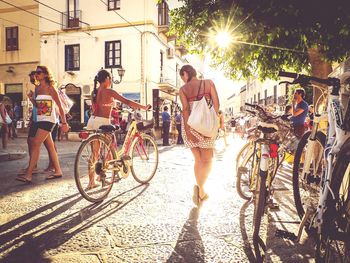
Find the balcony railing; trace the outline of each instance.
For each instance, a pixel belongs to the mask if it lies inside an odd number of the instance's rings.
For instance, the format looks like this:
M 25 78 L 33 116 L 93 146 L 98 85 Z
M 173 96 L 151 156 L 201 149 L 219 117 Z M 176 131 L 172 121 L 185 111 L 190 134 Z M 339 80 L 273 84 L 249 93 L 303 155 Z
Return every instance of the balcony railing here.
M 65 30 L 73 29 L 77 29 L 81 28 L 82 12 L 81 10 L 75 10 L 71 11 L 62 13 L 62 29 Z

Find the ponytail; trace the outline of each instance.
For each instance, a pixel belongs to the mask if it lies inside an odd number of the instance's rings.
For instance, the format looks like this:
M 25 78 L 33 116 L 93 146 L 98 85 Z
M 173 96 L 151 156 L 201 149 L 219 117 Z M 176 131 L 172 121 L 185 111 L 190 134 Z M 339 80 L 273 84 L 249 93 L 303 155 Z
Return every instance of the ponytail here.
M 92 102 L 95 103 L 97 98 L 97 88 L 98 76 L 96 75 L 94 79 L 94 87 L 92 95 Z
M 92 95 L 92 102 L 95 103 L 96 103 L 98 89 L 97 91 L 97 82 L 101 83 L 100 84 L 106 80 L 108 78 L 112 79 L 111 78 L 111 74 L 107 71 L 103 69 L 101 69 L 97 74 L 94 79 L 94 87 Z

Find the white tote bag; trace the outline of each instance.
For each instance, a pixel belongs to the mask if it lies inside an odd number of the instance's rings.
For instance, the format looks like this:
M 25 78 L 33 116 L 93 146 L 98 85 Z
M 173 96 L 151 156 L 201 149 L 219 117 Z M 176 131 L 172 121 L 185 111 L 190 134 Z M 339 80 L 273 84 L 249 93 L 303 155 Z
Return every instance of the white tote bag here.
M 193 102 L 193 106 L 188 120 L 188 125 L 193 129 L 205 136 L 211 138 L 216 137 L 218 130 L 218 118 L 215 110 L 213 105 L 209 105 L 204 95 L 201 99 Z M 198 95 L 200 90 L 202 81 L 201 80 L 199 90 L 197 96 L 198 100 Z M 205 83 L 204 85 L 204 91 L 205 89 Z

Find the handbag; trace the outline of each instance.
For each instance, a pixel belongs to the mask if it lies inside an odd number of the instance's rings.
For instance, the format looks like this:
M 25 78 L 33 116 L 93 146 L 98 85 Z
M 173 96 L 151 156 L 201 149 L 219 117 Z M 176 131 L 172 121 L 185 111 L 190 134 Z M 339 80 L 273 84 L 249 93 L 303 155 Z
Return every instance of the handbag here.
M 218 121 L 217 114 L 211 102 L 209 105 L 204 95 L 202 97 L 200 100 L 198 100 L 202 82 L 202 79 L 200 82 L 199 89 L 197 95 L 197 101 L 193 102 L 192 108 L 187 124 L 193 129 L 204 136 L 212 138 L 217 136 L 218 128 Z M 205 90 L 205 81 L 204 83 L 204 92 Z
M 71 100 L 63 89 L 58 89 L 58 93 L 61 103 L 62 108 L 65 114 L 69 113 L 70 110 L 74 104 L 75 103 Z
M 6 110 L 5 111 L 5 123 L 1 115 L 0 113 L 0 124 L 6 123 L 7 124 L 11 124 L 12 122 L 12 120 L 8 114 Z

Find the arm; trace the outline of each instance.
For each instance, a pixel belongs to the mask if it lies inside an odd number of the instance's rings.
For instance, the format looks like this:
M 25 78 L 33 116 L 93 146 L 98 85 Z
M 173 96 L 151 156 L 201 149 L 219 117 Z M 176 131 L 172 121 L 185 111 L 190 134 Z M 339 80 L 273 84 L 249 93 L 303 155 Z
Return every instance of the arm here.
M 6 116 L 5 107 L 1 102 L 0 107 L 0 114 L 2 118 L 4 123 L 6 124 Z
M 59 110 L 59 114 L 61 118 L 62 127 L 62 131 L 65 132 L 67 132 L 69 129 L 66 119 L 66 117 L 62 107 L 61 102 L 58 95 L 57 90 L 50 86 L 49 88 L 49 92 L 52 98 L 56 103 L 57 105 Z
M 292 107 L 292 116 L 294 116 L 294 117 L 299 115 L 303 113 L 304 111 L 304 109 L 302 108 L 298 108 L 296 111 L 293 105 Z
M 212 82 L 214 81 L 209 80 L 210 86 L 210 93 L 213 103 L 214 108 L 217 114 L 218 114 L 219 108 L 220 108 L 220 104 L 216 88 L 214 83 Z
M 190 106 L 184 93 L 182 89 L 183 88 L 181 88 L 179 93 L 181 102 L 183 107 L 183 113 L 182 111 L 184 122 L 184 128 L 188 139 L 194 142 L 196 142 L 198 141 L 196 137 L 190 132 L 190 126 L 187 124 L 190 113 Z
M 151 105 L 149 104 L 145 106 L 131 100 L 127 99 L 119 94 L 119 93 L 111 89 L 108 89 L 108 95 L 109 95 L 115 99 L 129 106 L 134 109 L 140 109 L 149 110 L 151 107 Z

